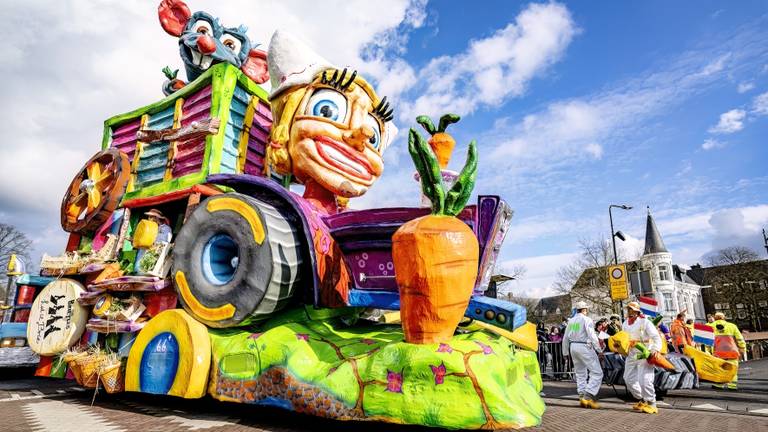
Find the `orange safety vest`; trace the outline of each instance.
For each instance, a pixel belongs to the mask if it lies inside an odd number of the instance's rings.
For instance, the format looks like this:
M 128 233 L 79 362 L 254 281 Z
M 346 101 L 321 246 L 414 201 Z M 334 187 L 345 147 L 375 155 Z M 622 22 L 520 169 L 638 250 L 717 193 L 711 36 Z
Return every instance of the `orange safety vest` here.
M 738 349 L 735 338 L 730 335 L 715 335 L 714 356 L 723 359 L 739 359 L 740 357 Z
M 671 333 L 673 346 L 676 348 L 682 345 L 692 345 L 692 337 L 689 328 L 685 324 L 685 323 L 675 318 L 671 325 L 670 332 Z

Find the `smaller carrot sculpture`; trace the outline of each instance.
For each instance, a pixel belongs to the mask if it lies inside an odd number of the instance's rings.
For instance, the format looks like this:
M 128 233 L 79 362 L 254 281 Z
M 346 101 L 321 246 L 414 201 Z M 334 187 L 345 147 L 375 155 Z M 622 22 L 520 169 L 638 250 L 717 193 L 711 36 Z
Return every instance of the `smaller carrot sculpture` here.
M 420 175 L 423 192 L 431 201 L 431 214 L 410 221 L 401 226 L 393 236 L 393 256 L 396 278 L 400 293 L 401 316 L 406 342 L 424 344 L 449 341 L 468 306 L 478 271 L 479 247 L 475 234 L 467 225 L 456 217 L 463 209 L 471 194 L 477 175 L 477 150 L 474 140 L 469 145 L 467 161 L 453 186 L 446 192 L 441 176 L 440 165 L 434 151 L 414 129 L 409 130 L 409 152 Z M 440 143 L 454 142 L 450 136 L 439 137 L 440 132 L 432 137 L 439 138 Z M 453 117 L 444 116 L 441 125 L 442 132 Z M 446 162 L 450 155 L 443 152 Z
M 452 152 L 455 146 L 455 139 L 445 131 L 450 124 L 456 123 L 460 120 L 460 116 L 453 114 L 445 114 L 440 119 L 438 128 L 435 127 L 431 119 L 425 115 L 418 116 L 416 120 L 431 136 L 428 142 L 430 146 L 436 155 L 440 166 L 443 169 L 447 168 Z

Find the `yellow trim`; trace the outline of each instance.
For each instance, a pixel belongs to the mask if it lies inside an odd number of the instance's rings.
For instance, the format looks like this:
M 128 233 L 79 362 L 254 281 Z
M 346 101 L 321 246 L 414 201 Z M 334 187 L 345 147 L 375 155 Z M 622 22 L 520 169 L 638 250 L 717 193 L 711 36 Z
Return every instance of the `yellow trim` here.
M 134 153 L 134 157 L 131 164 L 131 173 L 128 185 L 125 193 L 132 192 L 135 188 L 135 182 L 137 178 L 138 168 L 139 162 L 145 143 L 137 140 Z M 141 117 L 139 130 L 143 129 L 147 123 L 149 119 L 149 114 L 145 114 Z
M 112 305 L 113 301 L 113 297 L 109 294 L 104 294 L 99 297 L 94 305 L 93 310 L 93 314 L 98 317 L 103 317 L 109 310 Z M 98 303 L 101 298 L 104 298 L 104 301 L 100 307 L 97 307 Z
M 256 210 L 243 201 L 233 198 L 224 197 L 222 198 L 214 199 L 207 201 L 206 209 L 212 213 L 219 211 L 228 210 L 236 212 L 245 219 L 250 225 L 254 240 L 259 245 L 263 243 L 265 236 L 265 231 Z
M 198 301 L 189 288 L 185 275 L 182 271 L 177 271 L 175 275 L 175 279 L 178 290 L 182 296 L 187 307 L 194 313 L 196 317 L 213 322 L 231 318 L 235 315 L 235 307 L 229 303 L 218 307 L 212 308 L 206 306 Z
M 243 173 L 245 164 L 247 159 L 248 145 L 250 136 L 250 132 L 256 108 L 260 100 L 258 97 L 252 96 L 245 113 L 243 125 L 239 143 L 237 171 L 239 173 Z
M 187 398 L 202 398 L 206 393 L 211 360 L 211 351 L 210 338 L 206 327 L 181 309 L 170 309 L 162 312 L 149 321 L 139 333 L 130 351 L 126 367 L 125 387 L 127 391 L 141 391 L 140 378 L 141 361 L 147 346 L 157 335 L 168 332 L 175 337 L 179 347 L 179 360 L 173 383 L 167 394 Z
M 164 181 L 172 180 L 172 173 L 173 161 L 175 157 L 177 151 L 177 147 L 178 141 L 171 141 L 169 145 L 165 174 L 164 175 Z M 174 110 L 174 117 L 173 128 L 178 130 L 181 126 L 182 112 L 182 108 L 184 101 L 183 97 L 176 100 Z

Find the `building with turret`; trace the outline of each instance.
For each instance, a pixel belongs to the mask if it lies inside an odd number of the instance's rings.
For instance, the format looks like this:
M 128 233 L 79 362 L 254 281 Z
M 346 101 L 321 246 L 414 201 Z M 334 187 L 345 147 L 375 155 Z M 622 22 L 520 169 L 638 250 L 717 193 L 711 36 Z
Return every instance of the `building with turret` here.
M 704 322 L 706 316 L 702 299 L 701 286 L 686 273 L 690 270 L 684 266 L 674 264 L 672 255 L 666 247 L 652 215 L 649 209 L 647 216 L 644 253 L 639 259 L 625 262 L 630 284 L 630 300 L 635 300 L 640 296 L 652 297 L 658 302 L 658 312 L 664 315 L 664 321 L 671 321 L 679 311 L 685 310 L 689 318 Z M 583 271 L 571 290 L 571 298 L 575 301 L 582 300 L 591 304 L 590 314 L 596 317 L 620 311 L 619 303 L 611 301 L 608 279 L 608 266 L 597 268 L 590 268 Z

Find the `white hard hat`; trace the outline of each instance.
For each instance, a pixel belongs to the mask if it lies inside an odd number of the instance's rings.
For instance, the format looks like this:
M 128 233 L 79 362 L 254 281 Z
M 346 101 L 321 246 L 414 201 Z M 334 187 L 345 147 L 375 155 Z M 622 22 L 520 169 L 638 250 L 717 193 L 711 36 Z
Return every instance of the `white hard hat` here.
M 577 301 L 573 306 L 573 308 L 577 310 L 577 311 L 583 309 L 588 309 L 589 307 L 586 302 L 582 301 Z

